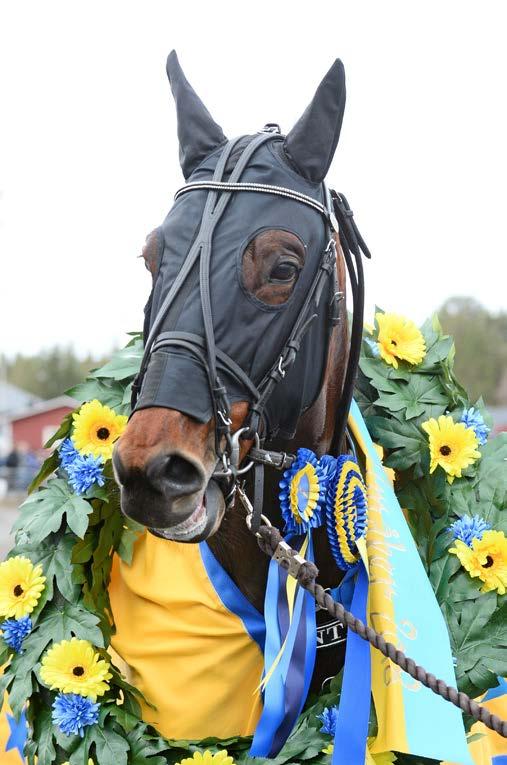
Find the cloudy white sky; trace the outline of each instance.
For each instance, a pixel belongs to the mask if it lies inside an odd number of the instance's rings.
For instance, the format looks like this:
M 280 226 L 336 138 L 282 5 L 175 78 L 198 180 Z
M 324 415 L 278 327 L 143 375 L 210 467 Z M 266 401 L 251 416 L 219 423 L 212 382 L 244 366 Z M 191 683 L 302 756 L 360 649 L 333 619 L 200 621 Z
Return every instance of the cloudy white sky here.
M 104 352 L 125 340 L 124 332 L 141 327 L 142 310 L 149 288 L 149 276 L 137 259 L 146 233 L 161 222 L 181 181 L 173 104 L 165 74 L 166 53 L 176 47 L 187 76 L 229 136 L 257 130 L 270 120 L 289 130 L 335 57 L 342 57 L 347 72 L 348 100 L 341 140 L 328 180 L 347 195 L 375 259 L 367 267 L 368 301 L 421 320 L 451 294 L 470 294 L 494 311 L 506 307 L 505 225 L 507 196 L 506 9 L 504 2 L 365 0 L 300 3 L 295 0 L 236 2 L 88 0 L 0 2 L 0 352 L 31 352 L 56 343 L 73 343 L 80 352 Z

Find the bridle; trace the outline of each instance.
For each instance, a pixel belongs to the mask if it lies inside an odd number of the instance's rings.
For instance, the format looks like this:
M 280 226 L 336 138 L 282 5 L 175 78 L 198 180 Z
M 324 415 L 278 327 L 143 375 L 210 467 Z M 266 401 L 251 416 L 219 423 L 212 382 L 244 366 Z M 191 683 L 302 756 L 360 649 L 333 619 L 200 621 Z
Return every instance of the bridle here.
M 315 311 L 330 280 L 332 288 L 329 322 L 331 326 L 339 322 L 338 306 L 343 296 L 338 290 L 335 235 L 338 235 L 348 272 L 353 301 L 353 309 L 347 367 L 340 403 L 337 409 L 330 454 L 339 454 L 343 447 L 361 348 L 364 305 L 364 281 L 361 256 L 372 257 L 356 226 L 352 212 L 345 197 L 323 186 L 325 205 L 292 189 L 268 184 L 242 183 L 239 179 L 255 150 L 279 132 L 278 126 L 269 125 L 246 145 L 228 180 L 223 180 L 226 164 L 239 139 L 228 142 L 223 149 L 211 181 L 191 182 L 177 191 L 176 198 L 196 190 L 207 190 L 208 194 L 199 230 L 178 274 L 154 319 L 146 343 L 140 370 L 133 384 L 132 407 L 134 411 L 151 354 L 162 348 L 174 346 L 185 349 L 197 357 L 206 371 L 215 421 L 215 442 L 221 465 L 212 476 L 225 484 L 223 491 L 227 506 L 232 506 L 237 495 L 246 512 L 247 525 L 258 538 L 261 549 L 294 577 L 302 587 L 313 595 L 319 608 L 326 610 L 334 620 L 323 627 L 345 626 L 362 637 L 410 675 L 441 696 L 503 736 L 507 737 L 507 723 L 443 681 L 436 678 L 372 628 L 350 613 L 317 582 L 318 568 L 289 546 L 280 533 L 262 513 L 263 471 L 266 465 L 283 471 L 295 461 L 292 455 L 263 448 L 262 417 L 267 402 L 296 359 L 303 337 L 316 316 Z M 213 233 L 232 196 L 238 192 L 261 193 L 286 197 L 313 208 L 323 218 L 327 243 L 319 258 L 319 264 L 292 328 L 279 354 L 259 384 L 255 385 L 241 367 L 215 345 L 210 290 L 210 262 Z M 161 325 L 171 308 L 187 297 L 186 280 L 199 260 L 199 282 L 205 338 L 191 333 L 168 331 L 160 332 Z M 245 387 L 252 399 L 245 422 L 233 434 L 227 391 L 218 374 L 218 369 L 224 369 Z M 253 505 L 238 478 L 253 467 L 255 472 Z M 240 438 L 254 439 L 255 444 L 248 453 L 246 466 L 240 467 Z M 343 634 L 338 634 L 328 645 L 343 642 Z
M 334 430 L 332 449 L 338 450 L 343 441 L 359 357 L 363 317 L 364 289 L 361 255 L 371 256 L 356 227 L 346 199 L 322 184 L 324 204 L 310 196 L 286 187 L 268 184 L 241 182 L 241 176 L 257 149 L 280 134 L 279 127 L 270 124 L 250 140 L 242 151 L 228 179 L 224 180 L 227 164 L 240 138 L 228 141 L 222 150 L 211 179 L 188 183 L 176 192 L 175 200 L 186 194 L 197 191 L 208 191 L 198 232 L 179 271 L 153 320 L 146 342 L 140 370 L 133 384 L 131 404 L 134 411 L 151 356 L 157 351 L 174 347 L 186 350 L 197 358 L 205 371 L 210 394 L 215 425 L 215 448 L 219 463 L 212 477 L 221 482 L 227 506 L 233 503 L 240 476 L 255 466 L 253 516 L 251 523 L 253 532 L 259 526 L 262 507 L 263 472 L 265 465 L 285 470 L 294 459 L 288 454 L 262 449 L 266 434 L 263 429 L 263 415 L 267 404 L 277 386 L 294 363 L 307 330 L 317 317 L 316 310 L 324 295 L 331 294 L 329 310 L 329 328 L 340 321 L 339 305 L 344 296 L 338 289 L 335 235 L 339 236 L 349 274 L 354 306 L 347 371 Z M 291 330 L 280 352 L 261 381 L 256 385 L 237 363 L 217 347 L 214 333 L 210 284 L 210 268 L 214 232 L 234 194 L 247 192 L 287 198 L 313 209 L 323 220 L 326 245 L 319 257 L 318 266 Z M 160 329 L 170 311 L 178 308 L 186 298 L 190 276 L 197 268 L 204 332 L 204 337 L 192 333 Z M 241 427 L 233 433 L 229 399 L 219 371 L 224 370 L 244 388 L 250 401 L 249 411 Z M 254 440 L 246 465 L 239 466 L 240 439 Z

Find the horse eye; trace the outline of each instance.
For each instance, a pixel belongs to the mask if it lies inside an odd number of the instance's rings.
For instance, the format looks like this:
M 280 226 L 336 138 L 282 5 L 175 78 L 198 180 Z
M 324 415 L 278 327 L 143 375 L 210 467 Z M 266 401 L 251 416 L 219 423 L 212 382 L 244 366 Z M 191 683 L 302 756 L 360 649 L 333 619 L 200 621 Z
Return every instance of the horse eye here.
M 269 275 L 270 282 L 292 282 L 299 274 L 299 269 L 297 265 L 292 262 L 283 262 L 283 261 L 276 264 L 271 271 Z

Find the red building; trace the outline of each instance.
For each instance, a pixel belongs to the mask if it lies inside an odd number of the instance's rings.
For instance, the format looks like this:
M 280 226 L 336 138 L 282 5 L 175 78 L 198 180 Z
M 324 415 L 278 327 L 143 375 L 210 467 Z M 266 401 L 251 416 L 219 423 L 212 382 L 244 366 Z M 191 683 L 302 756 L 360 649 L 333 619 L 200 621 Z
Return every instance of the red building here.
M 71 397 L 63 395 L 52 399 L 35 403 L 28 409 L 15 413 L 9 418 L 11 431 L 10 438 L 13 446 L 23 445 L 31 451 L 39 451 L 47 441 L 57 430 L 64 416 L 76 408 L 79 403 Z

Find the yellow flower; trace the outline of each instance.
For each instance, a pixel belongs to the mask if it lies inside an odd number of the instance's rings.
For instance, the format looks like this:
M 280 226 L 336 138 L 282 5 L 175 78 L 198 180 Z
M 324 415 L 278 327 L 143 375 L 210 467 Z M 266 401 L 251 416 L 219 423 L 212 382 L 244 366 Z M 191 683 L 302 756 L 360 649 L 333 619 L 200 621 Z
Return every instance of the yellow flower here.
M 382 359 L 397 369 L 398 363 L 397 359 L 402 359 L 413 365 L 421 363 L 426 354 L 425 342 L 422 334 L 414 323 L 402 316 L 395 314 L 377 313 L 375 317 L 379 328 L 378 339 L 378 346 Z
M 428 435 L 431 461 L 430 468 L 430 474 L 440 465 L 448 475 L 448 482 L 452 483 L 455 477 L 461 477 L 463 470 L 481 457 L 478 447 L 478 440 L 473 429 L 467 427 L 462 423 L 455 423 L 450 416 L 441 415 L 437 420 L 433 418 L 423 423 L 421 427 Z
M 23 556 L 15 556 L 5 561 L 0 564 L 0 615 L 8 618 L 12 617 L 18 619 L 31 613 L 39 601 L 46 579 L 42 574 L 42 569 L 40 565 L 34 566 L 30 560 Z
M 334 751 L 334 745 L 333 743 L 329 743 L 326 747 L 321 750 L 324 754 L 332 755 Z
M 456 540 L 454 546 L 448 551 L 457 555 L 462 565 L 472 577 L 479 577 L 484 584 L 481 590 L 485 592 L 496 589 L 500 595 L 505 594 L 507 589 L 507 540 L 503 531 L 487 530 L 483 534 L 481 539 L 473 538 L 471 547 L 460 540 Z
M 99 657 L 89 642 L 73 637 L 70 641 L 65 640 L 53 645 L 47 652 L 42 660 L 40 674 L 42 680 L 52 690 L 56 688 L 65 693 L 74 693 L 88 697 L 95 701 L 97 697 L 103 695 L 109 688 L 107 681 L 112 676 L 109 670 L 109 664 Z
M 205 750 L 204 752 L 195 751 L 192 757 L 185 758 L 175 765 L 235 765 L 233 758 L 227 754 L 227 750 L 221 750 L 214 754 L 209 750 Z
M 73 414 L 74 426 L 72 440 L 76 448 L 83 454 L 92 454 L 97 457 L 101 456 L 105 460 L 111 459 L 114 443 L 126 428 L 127 416 L 118 415 L 110 408 L 103 405 L 96 399 L 84 404 L 77 413 Z

